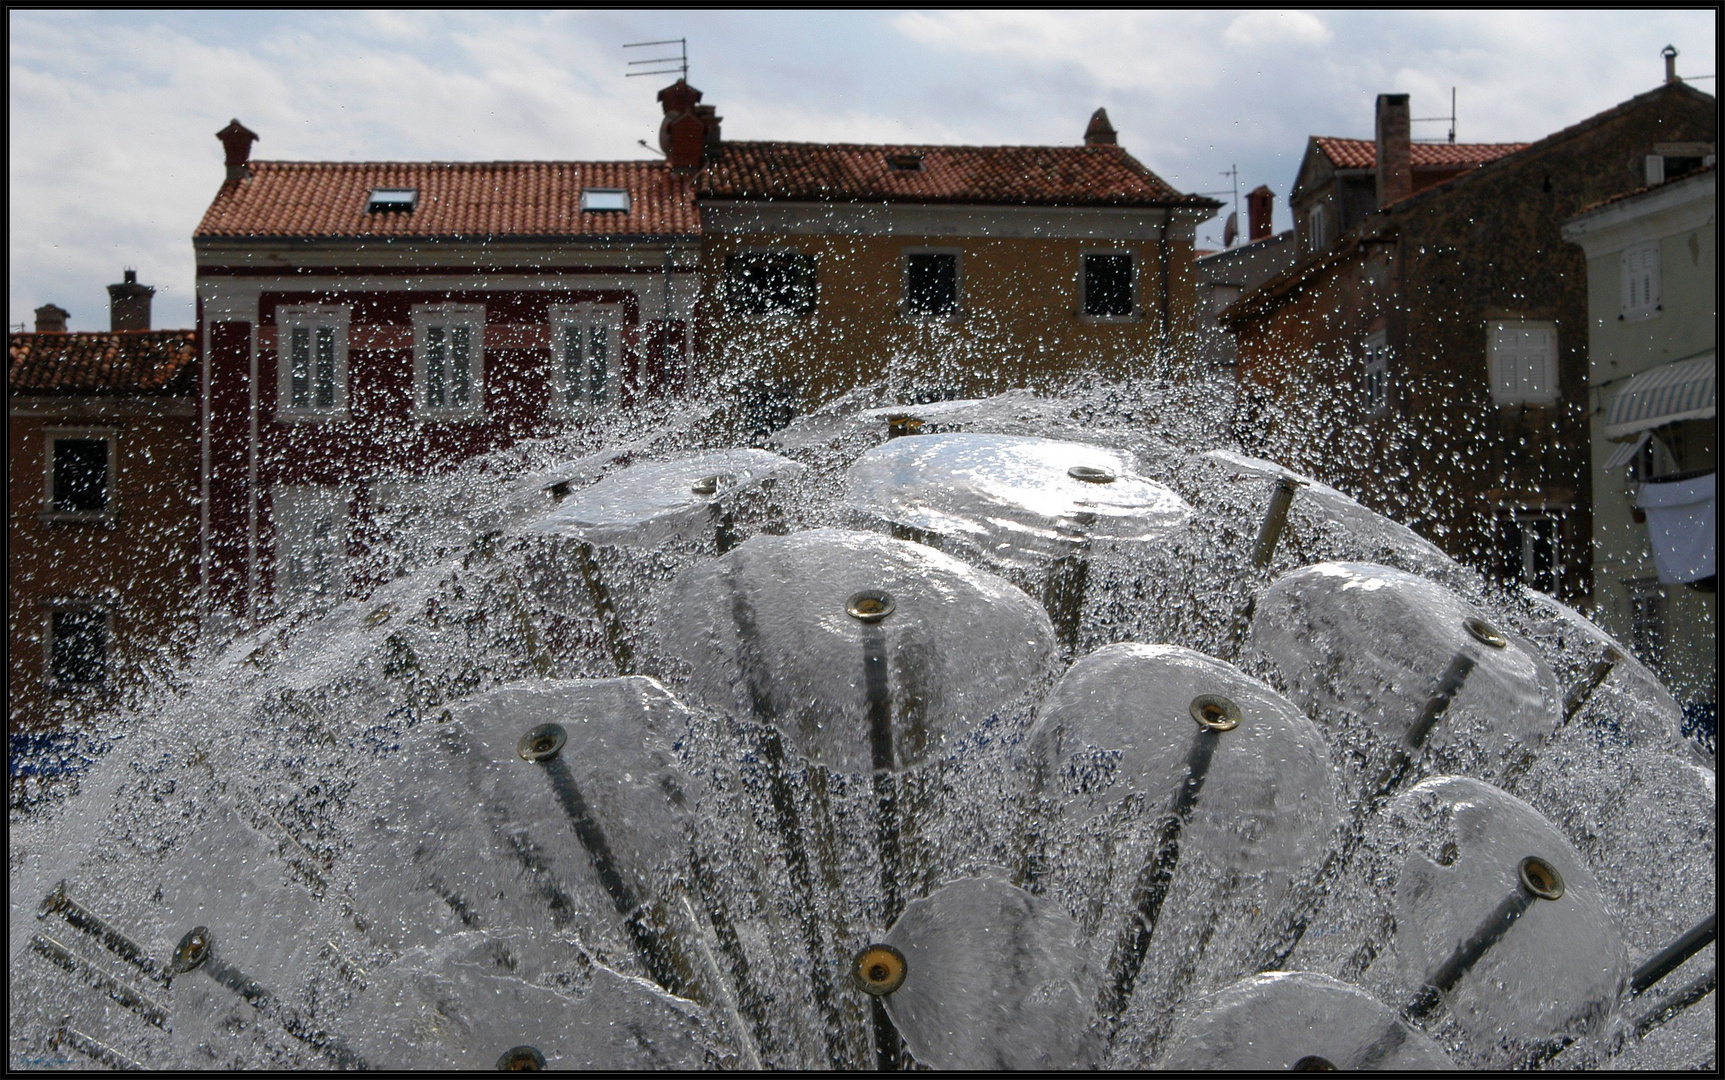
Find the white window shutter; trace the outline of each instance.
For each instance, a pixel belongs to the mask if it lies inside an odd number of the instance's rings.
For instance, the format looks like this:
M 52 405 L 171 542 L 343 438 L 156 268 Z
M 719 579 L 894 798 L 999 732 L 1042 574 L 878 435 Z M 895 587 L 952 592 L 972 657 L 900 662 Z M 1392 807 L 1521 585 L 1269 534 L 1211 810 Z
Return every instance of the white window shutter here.
M 1652 186 L 1664 183 L 1664 159 L 1662 155 L 1653 154 L 1645 156 L 1646 186 Z
M 1500 405 L 1514 401 L 1518 388 L 1519 379 L 1513 330 L 1503 325 L 1497 325 L 1493 327 L 1490 348 L 1490 372 L 1493 400 Z
M 1555 399 L 1553 332 L 1550 328 L 1536 327 L 1524 330 L 1524 399 L 1533 402 L 1545 403 Z
M 1655 241 L 1644 246 L 1641 251 L 1640 266 L 1641 292 L 1641 303 L 1645 309 L 1652 309 L 1660 304 L 1661 283 L 1660 278 L 1659 242 Z

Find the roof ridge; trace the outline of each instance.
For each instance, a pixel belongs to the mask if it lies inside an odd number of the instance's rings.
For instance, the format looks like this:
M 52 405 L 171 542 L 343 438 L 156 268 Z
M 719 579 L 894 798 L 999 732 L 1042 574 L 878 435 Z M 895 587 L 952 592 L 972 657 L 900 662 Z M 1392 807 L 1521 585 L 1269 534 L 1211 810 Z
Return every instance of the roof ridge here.
M 247 163 L 254 167 L 259 165 L 280 166 L 477 166 L 534 165 L 578 166 L 587 165 L 641 165 L 668 168 L 663 159 L 643 159 L 576 160 L 552 159 L 443 160 L 412 161 L 396 160 L 364 160 L 360 161 L 330 160 L 254 159 Z

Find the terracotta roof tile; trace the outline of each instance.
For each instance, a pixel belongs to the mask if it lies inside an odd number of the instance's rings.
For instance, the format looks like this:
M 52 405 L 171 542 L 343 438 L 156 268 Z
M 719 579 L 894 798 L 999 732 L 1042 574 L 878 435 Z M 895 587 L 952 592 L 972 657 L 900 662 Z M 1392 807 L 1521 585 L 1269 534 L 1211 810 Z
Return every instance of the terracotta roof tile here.
M 1411 144 L 1411 163 L 1413 168 L 1450 168 L 1480 165 L 1525 148 L 1529 143 L 1463 144 L 1415 142 Z M 1322 153 L 1338 168 L 1374 168 L 1376 163 L 1376 140 L 1313 136 Z
M 195 232 L 195 237 L 327 237 L 642 236 L 699 234 L 699 220 L 693 199 L 693 178 L 654 161 L 588 162 L 286 162 L 252 161 L 250 178 L 223 185 Z M 625 189 L 631 198 L 629 212 L 582 212 L 579 197 L 584 188 Z M 417 188 L 419 201 L 412 211 L 367 212 L 370 191 L 379 188 Z
M 1686 173 L 1679 177 L 1666 180 L 1659 184 L 1644 186 L 1609 197 L 1586 206 L 1574 216 L 1578 217 L 1616 203 L 1643 195 L 1663 187 L 1716 171 L 1717 165 L 1709 165 L 1699 169 Z
M 8 385 L 10 394 L 175 395 L 188 393 L 196 383 L 198 351 L 196 330 L 158 330 L 99 333 L 16 333 L 9 335 Z
M 933 203 L 986 203 L 1022 205 L 1149 206 L 1184 205 L 1207 208 L 1221 205 L 1207 198 L 1178 192 L 1118 146 L 939 146 L 800 143 L 767 141 L 725 141 L 701 172 L 699 195 L 703 198 L 774 199 L 806 201 L 899 201 Z M 894 159 L 921 167 L 894 168 Z

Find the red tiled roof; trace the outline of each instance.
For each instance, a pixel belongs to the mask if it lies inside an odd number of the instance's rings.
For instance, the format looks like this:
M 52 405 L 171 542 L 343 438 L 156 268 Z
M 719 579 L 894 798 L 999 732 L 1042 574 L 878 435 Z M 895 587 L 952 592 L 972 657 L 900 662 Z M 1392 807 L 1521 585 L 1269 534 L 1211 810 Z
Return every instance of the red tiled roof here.
M 195 383 L 198 354 L 196 330 L 156 330 L 100 333 L 14 333 L 9 336 L 8 388 L 11 394 L 74 394 L 107 395 L 142 394 L 176 395 L 189 392 Z
M 1586 206 L 1574 216 L 1579 217 L 1613 204 L 1643 195 L 1666 186 L 1716 171 L 1717 165 L 1710 165 L 1665 181 L 1659 184 L 1644 186 L 1609 197 Z
M 224 184 L 194 233 L 194 237 L 332 237 L 641 236 L 698 234 L 699 221 L 693 198 L 693 178 L 656 161 L 586 162 L 257 162 L 250 163 L 250 178 Z M 630 192 L 629 212 L 582 212 L 579 197 L 584 188 L 620 188 Z M 370 192 L 379 188 L 417 188 L 419 201 L 412 211 L 366 212 Z
M 699 194 L 703 198 L 774 199 L 809 201 L 898 201 L 932 203 L 985 203 L 1023 205 L 1150 206 L 1183 205 L 1208 208 L 1221 205 L 1208 198 L 1178 192 L 1118 146 L 931 146 L 804 143 L 767 141 L 725 141 L 701 172 Z M 894 169 L 893 159 L 920 160 L 920 168 Z
M 1413 168 L 1454 168 L 1480 165 L 1525 148 L 1529 143 L 1472 144 L 1429 143 L 1416 142 L 1411 144 L 1411 164 Z M 1314 136 L 1314 141 L 1329 160 L 1338 168 L 1374 168 L 1376 164 L 1376 149 L 1375 140 Z

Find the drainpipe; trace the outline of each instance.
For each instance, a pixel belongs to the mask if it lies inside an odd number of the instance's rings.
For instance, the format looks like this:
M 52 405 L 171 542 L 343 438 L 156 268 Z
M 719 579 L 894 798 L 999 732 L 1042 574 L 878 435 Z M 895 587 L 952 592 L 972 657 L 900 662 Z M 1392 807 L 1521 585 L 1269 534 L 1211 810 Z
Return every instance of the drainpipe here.
M 1161 325 L 1164 351 L 1169 350 L 1171 345 L 1171 320 L 1169 294 L 1169 283 L 1170 271 L 1167 244 L 1168 231 L 1173 217 L 1173 208 L 1164 208 L 1164 220 L 1160 229 L 1159 247 L 1160 277 L 1160 303 Z

